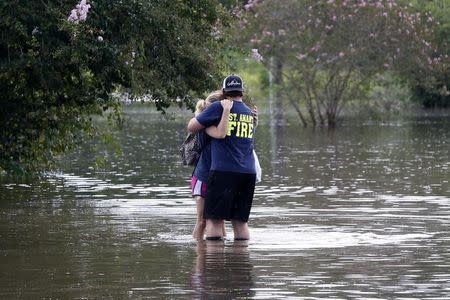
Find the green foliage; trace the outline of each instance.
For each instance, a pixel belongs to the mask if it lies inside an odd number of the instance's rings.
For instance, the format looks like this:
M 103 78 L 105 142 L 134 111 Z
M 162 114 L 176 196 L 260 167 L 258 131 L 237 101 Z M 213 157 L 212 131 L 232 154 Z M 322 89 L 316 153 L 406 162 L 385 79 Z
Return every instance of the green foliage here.
M 436 0 L 430 1 L 416 0 L 414 1 L 409 1 L 413 7 L 417 12 L 435 20 L 437 25 L 433 38 L 438 52 L 444 54 L 445 59 L 439 62 L 439 68 L 432 69 L 432 72 L 426 72 L 426 74 L 405 74 L 413 83 L 413 98 L 415 102 L 419 103 L 426 108 L 446 108 L 450 107 L 450 64 L 449 60 L 450 52 L 450 2 L 447 0 Z
M 349 100 L 358 99 L 365 86 L 376 74 L 391 70 L 404 74 L 414 74 L 419 77 L 438 69 L 440 64 L 444 59 L 435 48 L 432 41 L 434 22 L 425 15 L 416 15 L 409 6 L 404 6 L 393 0 L 367 1 L 351 1 L 339 0 L 333 1 L 317 0 L 297 1 L 293 0 L 277 1 L 268 0 L 264 1 L 249 1 L 241 19 L 243 43 L 247 43 L 248 48 L 253 48 L 254 58 L 261 60 L 257 53 L 262 54 L 264 64 L 272 69 L 270 57 L 275 57 L 282 67 L 283 87 L 290 93 L 289 98 L 301 98 L 306 108 L 305 114 L 311 123 L 334 125 L 339 114 Z M 292 103 L 298 112 L 303 123 L 307 122 L 297 103 Z
M 385 114 L 393 113 L 397 114 L 407 109 L 410 102 L 411 92 L 407 85 L 398 78 L 391 72 L 386 72 L 382 74 L 378 74 L 373 79 L 369 93 L 369 105 L 372 111 Z
M 230 73 L 239 74 L 244 80 L 245 87 L 246 91 L 244 96 L 244 100 L 252 105 L 256 105 L 263 108 L 264 104 L 263 102 L 268 98 L 269 88 L 269 72 L 265 66 L 255 61 L 247 54 L 240 51 L 227 51 L 227 63 L 231 68 L 228 72 Z
M 7 0 L 0 3 L 0 91 L 0 167 L 10 173 L 30 173 L 53 167 L 56 156 L 73 148 L 83 139 L 98 132 L 92 121 L 92 115 L 108 115 L 113 124 L 120 124 L 122 120 L 121 103 L 116 97 L 110 97 L 111 93 L 119 89 L 131 93 L 135 98 L 145 95 L 162 111 L 173 103 L 180 105 L 190 103 L 190 99 L 214 87 L 218 77 L 219 52 L 223 38 L 219 35 L 222 24 L 227 21 L 222 6 L 215 0 L 186 1 L 140 0 L 119 1 L 93 0 L 88 2 L 91 6 L 85 21 L 73 22 L 67 20 L 71 11 L 77 4 L 75 0 L 51 1 L 20 1 Z
M 242 65 L 239 73 L 245 80 L 245 86 L 247 95 L 252 99 L 252 103 L 259 106 L 264 105 L 263 102 L 268 98 L 269 88 L 270 87 L 269 80 L 269 73 L 267 69 L 263 65 L 252 61 L 248 61 Z

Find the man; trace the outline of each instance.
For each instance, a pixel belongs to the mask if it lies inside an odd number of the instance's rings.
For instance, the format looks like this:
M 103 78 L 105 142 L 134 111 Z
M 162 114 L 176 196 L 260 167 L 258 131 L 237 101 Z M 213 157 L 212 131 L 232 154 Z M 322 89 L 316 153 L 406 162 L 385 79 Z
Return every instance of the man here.
M 206 239 L 213 240 L 223 238 L 222 229 L 223 220 L 231 220 L 233 227 L 235 240 L 245 240 L 249 239 L 248 221 L 252 203 L 256 179 L 255 162 L 253 155 L 253 141 L 254 127 L 252 111 L 242 100 L 244 90 L 242 79 L 234 74 L 224 78 L 222 89 L 225 97 L 233 102 L 229 117 L 227 134 L 224 139 L 212 139 L 211 143 L 212 163 L 207 185 L 204 214 L 207 226 L 206 233 Z M 221 118 L 223 109 L 221 103 L 217 102 L 212 104 L 204 111 L 191 120 L 188 125 L 188 131 L 196 132 L 204 128 L 218 124 Z

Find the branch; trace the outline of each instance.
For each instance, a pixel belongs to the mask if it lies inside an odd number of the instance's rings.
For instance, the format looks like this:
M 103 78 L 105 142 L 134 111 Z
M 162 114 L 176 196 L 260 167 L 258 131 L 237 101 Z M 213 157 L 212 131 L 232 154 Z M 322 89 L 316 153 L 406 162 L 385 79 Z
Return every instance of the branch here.
M 282 71 L 283 76 L 285 76 L 302 96 L 304 97 L 307 102 L 311 101 L 305 93 L 301 85 L 297 83 L 297 82 L 293 76 L 291 76 L 287 73 Z M 288 97 L 289 102 L 294 106 L 294 108 L 297 112 L 304 126 L 306 127 L 307 125 L 306 119 L 301 111 L 301 110 L 297 103 L 294 102 L 286 91 L 284 89 L 284 92 Z

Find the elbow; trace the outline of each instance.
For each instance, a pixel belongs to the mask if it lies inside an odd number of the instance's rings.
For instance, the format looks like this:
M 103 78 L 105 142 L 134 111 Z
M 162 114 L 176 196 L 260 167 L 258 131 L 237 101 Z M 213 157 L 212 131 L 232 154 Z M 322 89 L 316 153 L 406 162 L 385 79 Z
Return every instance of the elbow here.
M 215 139 L 224 139 L 226 136 L 226 132 L 224 133 L 222 133 L 216 130 L 209 130 L 209 128 L 206 132 L 208 135 Z
M 187 130 L 189 133 L 194 133 L 194 130 L 193 132 L 191 125 L 190 127 L 188 123 Z
M 187 128 L 188 132 L 193 133 L 195 133 L 197 131 L 195 127 L 194 121 L 192 121 L 196 118 L 194 118 L 190 120 L 187 126 Z
M 226 137 L 226 133 L 219 133 L 218 137 L 216 138 L 219 139 L 224 139 Z

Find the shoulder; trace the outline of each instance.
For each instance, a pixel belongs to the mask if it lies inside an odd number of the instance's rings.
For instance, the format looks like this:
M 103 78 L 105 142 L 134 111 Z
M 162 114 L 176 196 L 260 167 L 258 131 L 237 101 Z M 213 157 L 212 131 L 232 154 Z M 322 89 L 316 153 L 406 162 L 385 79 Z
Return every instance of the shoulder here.
M 239 101 L 239 103 L 237 100 L 237 102 L 233 104 L 233 108 L 235 108 L 241 112 L 250 112 L 251 114 L 251 109 L 243 102 Z
M 222 110 L 222 106 L 220 102 L 221 101 L 218 101 L 211 103 L 205 110 L 203 113 L 212 113 L 217 112 Z
M 209 108 L 217 110 L 218 109 L 222 109 L 222 106 L 220 101 L 216 101 L 212 103 L 207 107 Z
M 205 109 L 205 110 L 195 117 L 198 122 L 204 127 L 208 127 L 216 123 L 217 120 L 220 119 L 223 110 L 221 105 L 219 101 L 219 104 L 214 102 Z

